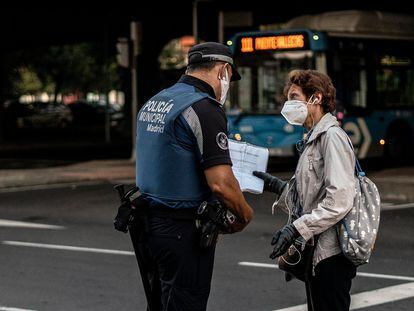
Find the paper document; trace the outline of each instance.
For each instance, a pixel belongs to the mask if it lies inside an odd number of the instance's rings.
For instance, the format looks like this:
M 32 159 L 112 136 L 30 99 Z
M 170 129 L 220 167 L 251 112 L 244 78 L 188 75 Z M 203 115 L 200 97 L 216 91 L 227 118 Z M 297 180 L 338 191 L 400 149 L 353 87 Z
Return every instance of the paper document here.
M 251 173 L 254 171 L 261 171 L 265 172 L 267 167 L 269 152 L 267 148 L 257 146 L 246 143 L 233 140 L 229 140 L 229 147 L 230 155 L 233 165 L 232 170 L 240 185 L 241 190 L 259 194 L 263 192 L 264 183 L 262 179 L 256 177 Z

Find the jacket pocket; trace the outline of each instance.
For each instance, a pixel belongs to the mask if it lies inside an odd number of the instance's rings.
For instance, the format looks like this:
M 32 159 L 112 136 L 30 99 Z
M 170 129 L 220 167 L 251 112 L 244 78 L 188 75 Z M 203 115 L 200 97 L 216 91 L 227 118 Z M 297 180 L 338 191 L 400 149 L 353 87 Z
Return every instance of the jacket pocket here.
M 308 169 L 311 174 L 310 175 L 311 181 L 315 182 L 315 185 L 320 184 L 323 178 L 324 170 L 324 161 L 323 157 L 316 157 L 313 155 L 308 155 Z M 311 176 L 314 175 L 314 177 Z

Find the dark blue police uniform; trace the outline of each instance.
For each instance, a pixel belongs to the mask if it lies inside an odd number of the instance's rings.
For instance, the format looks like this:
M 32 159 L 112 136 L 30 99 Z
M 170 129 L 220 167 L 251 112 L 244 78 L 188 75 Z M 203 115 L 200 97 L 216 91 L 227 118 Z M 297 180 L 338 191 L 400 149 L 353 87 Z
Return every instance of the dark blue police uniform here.
M 231 164 L 227 143 L 227 120 L 222 107 L 216 100 L 213 88 L 205 82 L 192 76 L 184 75 L 175 85 L 160 92 L 143 105 L 137 116 L 137 184 L 149 206 L 150 214 L 147 233 L 144 241 L 145 255 L 152 267 L 148 274 L 151 283 L 153 300 L 158 300 L 156 304 L 159 310 L 185 310 L 192 311 L 205 310 L 209 294 L 213 268 L 215 247 L 204 249 L 200 248 L 200 235 L 194 216 L 199 205 L 204 201 L 214 201 L 215 199 L 206 181 L 204 170 L 216 165 Z

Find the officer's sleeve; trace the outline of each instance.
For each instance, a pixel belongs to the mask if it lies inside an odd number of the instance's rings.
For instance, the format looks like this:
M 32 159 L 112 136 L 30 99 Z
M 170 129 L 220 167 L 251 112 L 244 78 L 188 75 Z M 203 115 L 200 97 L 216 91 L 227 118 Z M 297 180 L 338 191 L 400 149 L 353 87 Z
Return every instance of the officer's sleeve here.
M 203 99 L 185 110 L 182 115 L 188 124 L 191 130 L 194 135 L 197 147 L 201 155 L 201 165 L 203 169 L 222 164 L 232 165 L 228 148 L 227 129 L 227 119 L 223 110 L 217 103 L 209 99 Z

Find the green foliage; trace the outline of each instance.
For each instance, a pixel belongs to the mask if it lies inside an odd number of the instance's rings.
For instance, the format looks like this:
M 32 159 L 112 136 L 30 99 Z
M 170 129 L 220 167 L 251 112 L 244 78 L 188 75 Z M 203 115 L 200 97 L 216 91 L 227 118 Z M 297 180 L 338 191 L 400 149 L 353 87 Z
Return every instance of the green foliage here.
M 184 68 L 187 64 L 186 54 L 181 46 L 180 39 L 174 39 L 169 42 L 163 49 L 158 59 L 160 64 L 160 68 L 163 70 L 179 69 Z
M 26 67 L 16 68 L 16 74 L 18 77 L 15 82 L 14 85 L 14 92 L 17 94 L 26 94 L 24 93 L 32 94 L 36 93 L 40 91 L 43 91 L 43 84 L 36 73 L 32 70 Z
M 119 88 L 118 68 L 114 54 L 109 57 L 104 57 L 104 48 L 100 45 L 83 43 L 81 44 L 45 47 L 21 51 L 15 54 L 15 68 L 13 71 L 12 80 L 13 90 L 16 95 L 27 94 L 35 94 L 41 92 L 56 93 L 89 92 L 87 91 L 107 93 L 110 89 Z

